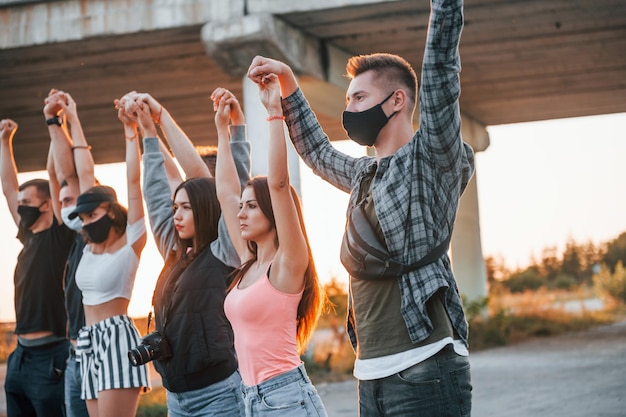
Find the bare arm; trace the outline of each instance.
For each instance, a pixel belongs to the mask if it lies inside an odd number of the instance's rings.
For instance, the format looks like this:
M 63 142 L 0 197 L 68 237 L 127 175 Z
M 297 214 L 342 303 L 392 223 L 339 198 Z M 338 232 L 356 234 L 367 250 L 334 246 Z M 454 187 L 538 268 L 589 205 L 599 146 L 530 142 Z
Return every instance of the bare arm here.
M 118 118 L 123 123 L 126 149 L 127 186 L 128 200 L 128 224 L 133 224 L 139 221 L 143 221 L 144 215 L 140 179 L 140 155 L 137 131 L 137 125 L 136 114 L 126 113 L 123 107 L 119 106 L 117 99 L 115 102 L 118 108 Z M 147 241 L 145 232 L 133 245 L 133 248 L 138 257 L 139 257 Z
M 218 147 L 216 169 L 216 186 L 217 194 L 230 238 L 239 256 L 241 262 L 245 262 L 250 258 L 251 254 L 247 247 L 246 242 L 242 239 L 239 221 L 237 216 L 240 208 L 241 187 L 230 147 L 229 138 L 228 125 L 230 117 L 230 110 L 229 97 L 224 95 L 226 90 L 222 89 L 218 89 L 210 96 L 214 102 L 215 117 L 215 121 L 218 137 Z
M 13 138 L 18 126 L 13 120 L 8 119 L 0 120 L 0 177 L 4 194 L 11 214 L 16 225 L 19 225 L 20 217 L 17 211 L 18 201 L 18 191 L 19 185 L 17 177 L 17 169 L 14 158 L 12 144 Z
M 53 154 L 53 148 L 52 143 L 50 144 L 47 160 L 47 170 L 49 177 L 49 187 L 50 191 L 51 201 L 53 212 L 59 224 L 63 224 L 63 219 L 61 213 L 61 205 L 59 199 L 60 189 L 60 185 L 55 169 L 55 164 Z
M 208 168 L 195 149 L 194 145 L 170 114 L 161 104 L 148 94 L 138 94 L 136 100 L 145 102 L 149 106 L 150 114 L 155 121 L 160 124 L 163 133 L 171 147 L 174 154 L 185 174 L 186 178 L 201 177 L 212 177 Z
M 62 108 L 70 127 L 71 136 L 73 141 L 73 159 L 79 182 L 79 189 L 81 193 L 94 186 L 95 183 L 94 164 L 93 156 L 87 142 L 78 116 L 76 103 L 68 93 L 63 92 L 59 92 L 62 98 L 61 103 Z
M 172 196 L 176 189 L 183 181 L 179 171 L 170 152 L 165 146 L 162 140 L 158 137 L 157 128 L 154 121 L 151 116 L 148 105 L 144 102 L 140 101 L 133 101 L 130 107 L 138 116 L 137 121 L 142 132 L 144 138 L 157 138 L 159 143 L 159 148 L 164 157 L 164 165 L 170 188 L 171 194 Z M 143 107 L 145 111 L 141 111 Z
M 56 124 L 48 125 L 48 130 L 51 141 L 51 154 L 54 164 L 54 170 L 57 182 L 60 183 L 64 180 L 72 185 L 78 185 L 78 179 L 72 154 L 72 141 L 67 130 L 66 118 L 62 111 L 62 101 L 66 98 L 59 94 L 58 90 L 52 89 L 44 101 L 43 113 L 46 120 L 58 115 L 64 123 L 60 126 Z
M 273 275 L 270 279 L 277 289 L 291 293 L 296 293 L 302 290 L 304 282 L 304 274 L 308 266 L 308 249 L 291 189 L 289 177 L 285 131 L 282 116 L 280 90 L 277 75 L 269 74 L 258 84 L 261 100 L 268 111 L 269 135 L 268 185 L 276 223 L 276 227 L 279 245 L 274 262 Z

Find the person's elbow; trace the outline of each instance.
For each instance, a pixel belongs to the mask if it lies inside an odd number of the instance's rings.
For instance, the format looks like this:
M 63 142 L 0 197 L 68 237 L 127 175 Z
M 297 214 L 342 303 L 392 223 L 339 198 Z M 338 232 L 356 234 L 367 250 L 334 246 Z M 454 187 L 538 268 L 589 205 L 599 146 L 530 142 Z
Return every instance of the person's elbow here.
M 269 189 L 272 190 L 277 191 L 281 191 L 289 188 L 289 178 L 288 174 L 283 176 L 279 176 L 278 178 L 269 176 L 267 180 Z

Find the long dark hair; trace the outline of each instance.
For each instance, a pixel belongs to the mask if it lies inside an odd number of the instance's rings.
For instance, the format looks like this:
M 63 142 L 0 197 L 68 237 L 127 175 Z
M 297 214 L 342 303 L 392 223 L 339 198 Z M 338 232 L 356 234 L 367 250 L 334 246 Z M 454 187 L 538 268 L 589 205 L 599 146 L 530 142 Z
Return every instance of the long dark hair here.
M 290 190 L 296 209 L 300 225 L 308 249 L 308 265 L 304 275 L 304 291 L 298 307 L 297 316 L 297 341 L 299 353 L 304 352 L 321 314 L 327 303 L 325 293 L 319 281 L 303 218 L 300 200 L 295 189 L 290 184 Z M 258 176 L 251 179 L 246 183 L 246 187 L 252 187 L 258 206 L 269 221 L 271 228 L 276 229 L 276 224 L 268 185 L 266 177 Z M 234 287 L 240 279 L 257 259 L 257 246 L 255 242 L 248 240 L 247 245 L 253 256 L 241 266 L 231 284 L 230 289 Z M 277 239 L 275 244 L 277 248 L 279 244 Z
M 179 191 L 183 189 L 187 192 L 193 215 L 195 232 L 192 239 L 181 239 L 177 232 L 175 235 L 177 249 L 175 257 L 175 263 L 177 264 L 184 259 L 184 268 L 218 236 L 218 223 L 221 213 L 221 208 L 217 196 L 215 182 L 213 178 L 191 178 L 181 183 L 176 189 L 174 193 L 174 199 Z M 188 248 L 191 248 L 188 254 Z

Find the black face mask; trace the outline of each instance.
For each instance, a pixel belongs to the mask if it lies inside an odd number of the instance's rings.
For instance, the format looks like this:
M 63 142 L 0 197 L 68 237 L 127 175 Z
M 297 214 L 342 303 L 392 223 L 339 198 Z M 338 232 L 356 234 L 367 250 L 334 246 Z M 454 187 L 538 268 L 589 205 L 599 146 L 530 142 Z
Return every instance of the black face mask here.
M 19 205 L 17 209 L 18 213 L 20 217 L 20 227 L 24 229 L 29 229 L 32 227 L 42 214 L 39 209 L 45 202 L 36 207 L 23 205 Z
M 395 91 L 394 91 L 381 102 L 371 108 L 361 112 L 354 112 L 344 111 L 342 115 L 342 121 L 343 127 L 351 140 L 363 146 L 373 146 L 381 129 L 387 124 L 388 120 L 396 114 L 396 111 L 387 117 L 382 108 L 382 104 L 392 97 Z
M 94 243 L 102 243 L 108 238 L 109 232 L 112 226 L 113 220 L 107 213 L 103 217 L 94 222 L 87 225 L 83 225 L 83 229 L 87 235 L 90 241 Z

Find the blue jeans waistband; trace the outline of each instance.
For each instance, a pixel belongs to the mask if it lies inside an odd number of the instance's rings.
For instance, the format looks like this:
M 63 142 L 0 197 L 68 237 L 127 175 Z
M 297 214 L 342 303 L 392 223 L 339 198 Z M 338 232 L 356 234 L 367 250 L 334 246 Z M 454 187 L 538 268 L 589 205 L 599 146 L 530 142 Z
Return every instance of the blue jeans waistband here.
M 303 380 L 310 382 L 303 363 L 297 367 L 291 370 L 273 377 L 252 387 L 242 384 L 244 391 L 248 393 L 254 393 L 261 396 L 263 393 L 268 392 L 297 381 Z

